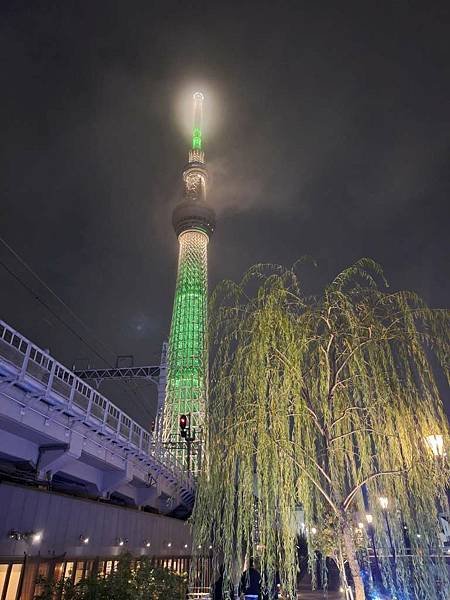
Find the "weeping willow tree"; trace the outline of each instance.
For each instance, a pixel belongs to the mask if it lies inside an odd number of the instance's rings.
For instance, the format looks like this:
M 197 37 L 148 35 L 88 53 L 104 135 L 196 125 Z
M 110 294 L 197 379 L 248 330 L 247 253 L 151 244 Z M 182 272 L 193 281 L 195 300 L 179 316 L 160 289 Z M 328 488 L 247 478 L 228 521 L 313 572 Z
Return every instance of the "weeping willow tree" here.
M 369 511 L 372 518 L 371 535 L 376 544 L 378 565 L 384 586 L 396 598 L 422 600 L 448 599 L 447 573 L 440 540 L 439 513 L 447 512 L 446 486 L 450 472 L 445 458 L 437 459 L 426 442 L 427 435 L 442 435 L 446 446 L 449 432 L 436 380 L 436 369 L 447 375 L 447 364 L 449 315 L 446 311 L 429 309 L 417 295 L 407 292 L 387 293 L 380 266 L 364 258 L 338 275 L 318 297 L 305 296 L 297 270 L 263 265 L 250 270 L 240 283 L 225 282 L 213 294 L 210 341 L 213 359 L 207 416 L 208 446 L 193 516 L 195 546 L 213 545 L 216 560 L 225 566 L 225 578 L 237 580 L 245 556 L 258 556 L 264 585 L 270 586 L 277 571 L 289 598 L 295 595 L 297 563 L 295 516 L 297 506 L 303 507 L 311 568 L 319 550 L 335 559 L 345 584 L 344 563 L 348 562 L 357 600 L 367 598 L 362 573 L 368 541 L 358 524 Z M 389 508 L 383 510 L 378 497 L 388 497 Z

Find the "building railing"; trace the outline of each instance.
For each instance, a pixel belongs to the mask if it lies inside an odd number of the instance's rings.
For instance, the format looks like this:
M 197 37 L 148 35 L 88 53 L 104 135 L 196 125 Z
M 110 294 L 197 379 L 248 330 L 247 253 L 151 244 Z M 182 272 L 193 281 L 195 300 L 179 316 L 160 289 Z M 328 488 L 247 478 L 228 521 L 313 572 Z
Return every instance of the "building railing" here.
M 6 323 L 0 319 L 0 360 L 16 385 L 35 386 L 39 392 L 39 397 L 50 404 L 57 403 L 67 414 L 82 417 L 82 422 L 99 433 L 107 435 L 116 442 L 141 457 L 147 457 L 161 465 L 166 471 L 166 475 L 173 475 L 173 479 L 194 494 L 195 485 L 193 479 L 171 453 L 147 430 L 142 427 L 101 394 L 52 357 L 48 352 L 38 347 Z

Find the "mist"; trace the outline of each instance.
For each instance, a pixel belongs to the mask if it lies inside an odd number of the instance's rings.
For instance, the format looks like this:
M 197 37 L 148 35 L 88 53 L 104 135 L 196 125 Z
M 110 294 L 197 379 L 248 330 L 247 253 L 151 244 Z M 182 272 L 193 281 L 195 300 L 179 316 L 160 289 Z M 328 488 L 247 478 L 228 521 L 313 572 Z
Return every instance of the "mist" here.
M 210 287 L 224 278 L 237 278 L 255 262 L 274 262 L 289 265 L 305 253 L 317 259 L 319 267 L 308 272 L 306 284 L 316 288 L 359 257 L 368 255 L 383 264 L 392 287 L 416 290 L 433 306 L 448 306 L 448 221 L 450 125 L 447 106 L 450 99 L 448 5 L 362 4 L 258 3 L 217 5 L 135 2 L 130 12 L 128 3 L 65 4 L 5 2 L 1 8 L 0 40 L 2 61 L 1 235 L 86 324 L 81 335 L 103 354 L 98 339 L 108 347 L 108 362 L 118 354 L 134 354 L 136 365 L 157 362 L 163 340 L 168 336 L 176 274 L 177 244 L 170 215 L 181 195 L 181 173 L 189 155 L 190 93 L 200 85 L 205 91 L 204 144 L 210 177 L 207 199 L 217 212 L 217 228 L 209 247 Z M 3 268 L 0 272 L 0 305 L 2 318 L 69 366 L 80 357 L 96 365 L 102 360 Z M 120 393 L 118 401 L 144 422 L 154 410 L 153 390 L 144 388 L 139 401 Z M 0 259 L 44 297 L 46 293 L 2 246 Z M 55 313 L 71 318 L 57 301 L 47 299 Z

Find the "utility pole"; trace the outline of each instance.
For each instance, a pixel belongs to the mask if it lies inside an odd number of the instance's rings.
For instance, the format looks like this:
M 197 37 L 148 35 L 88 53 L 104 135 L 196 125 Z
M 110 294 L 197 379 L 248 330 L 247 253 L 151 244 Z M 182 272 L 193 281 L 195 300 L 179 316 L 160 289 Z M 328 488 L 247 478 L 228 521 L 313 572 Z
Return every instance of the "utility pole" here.
M 179 423 L 180 427 L 180 436 L 185 439 L 186 443 L 187 455 L 187 466 L 188 474 L 191 470 L 192 443 L 196 440 L 196 430 L 193 428 L 191 428 L 191 415 L 189 412 L 188 415 L 180 415 Z

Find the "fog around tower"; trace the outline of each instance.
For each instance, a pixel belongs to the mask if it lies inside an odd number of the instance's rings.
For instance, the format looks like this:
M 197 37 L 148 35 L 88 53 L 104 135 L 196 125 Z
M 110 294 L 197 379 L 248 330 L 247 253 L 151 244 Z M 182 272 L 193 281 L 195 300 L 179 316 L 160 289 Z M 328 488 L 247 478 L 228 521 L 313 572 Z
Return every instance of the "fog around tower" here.
M 131 13 L 124 2 L 22 6 L 11 1 L 1 4 L 1 45 L 3 65 L 1 173 L 1 235 L 88 325 L 115 354 L 134 354 L 136 365 L 157 362 L 161 344 L 168 335 L 176 273 L 177 245 L 170 218 L 181 191 L 181 172 L 187 160 L 191 131 L 189 95 L 197 88 L 205 91 L 204 149 L 211 178 L 208 199 L 218 213 L 217 227 L 209 247 L 210 286 L 227 277 L 237 278 L 255 262 L 276 262 L 288 265 L 304 254 L 315 256 L 320 266 L 305 273 L 305 283 L 313 290 L 360 256 L 369 256 L 382 263 L 393 287 L 415 289 L 433 306 L 447 306 L 449 297 L 447 209 L 450 184 L 447 155 L 450 146 L 448 54 L 450 41 L 445 24 L 450 18 L 447 2 L 423 7 L 393 3 L 386 9 L 359 3 L 319 5 L 303 3 L 274 7 L 273 3 L 239 6 L 239 20 L 234 3 L 193 7 L 170 2 L 150 3 L 138 1 Z M 0 306 L 3 319 L 68 365 L 83 357 L 98 365 L 99 359 L 3 268 L 0 272 Z M 154 409 L 152 390 L 144 388 L 139 400 L 121 396 L 121 404 L 145 423 Z M 2 246 L 0 259 L 46 298 L 45 293 Z M 70 320 L 60 305 L 52 304 L 53 309 Z M 88 330 L 81 334 L 97 344 Z

